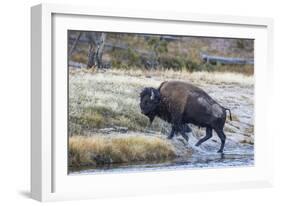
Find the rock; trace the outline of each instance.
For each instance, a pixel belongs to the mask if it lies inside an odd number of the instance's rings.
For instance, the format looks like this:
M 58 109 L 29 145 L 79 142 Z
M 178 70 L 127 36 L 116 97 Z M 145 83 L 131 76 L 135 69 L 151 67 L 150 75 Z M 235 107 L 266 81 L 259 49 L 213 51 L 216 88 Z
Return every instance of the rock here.
M 103 133 L 108 134 L 115 131 L 115 129 L 113 128 L 102 128 L 104 129 L 100 129 L 97 131 Z
M 93 155 L 92 158 L 96 163 L 98 165 L 110 164 L 114 161 L 108 156 L 104 155 L 97 154 L 99 155 Z
M 125 133 L 129 132 L 128 131 L 128 128 L 126 127 L 120 127 L 116 126 L 114 127 L 116 131 L 116 132 Z
M 123 127 L 113 126 L 115 127 L 107 128 L 99 129 L 98 132 L 102 133 L 109 134 L 113 132 L 126 133 L 128 132 L 128 128 L 127 127 Z

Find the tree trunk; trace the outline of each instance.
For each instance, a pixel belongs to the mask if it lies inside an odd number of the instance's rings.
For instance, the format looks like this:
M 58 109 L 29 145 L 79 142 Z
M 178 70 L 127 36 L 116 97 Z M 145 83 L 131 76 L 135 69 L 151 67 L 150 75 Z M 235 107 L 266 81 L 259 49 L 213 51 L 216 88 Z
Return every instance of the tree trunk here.
M 81 36 L 82 32 L 79 32 L 72 46 L 69 51 L 69 55 L 68 53 L 69 58 L 70 58 L 73 52 L 74 52 L 78 42 Z
M 89 45 L 88 56 L 87 69 L 89 69 L 93 67 L 94 65 L 95 67 L 95 52 L 93 42 L 90 42 Z
M 97 46 L 95 54 L 96 54 L 96 59 L 95 57 L 96 62 L 95 62 L 97 67 L 100 68 L 102 68 L 103 67 L 102 60 L 103 51 L 105 43 L 106 37 L 106 33 L 102 33 L 100 39 L 100 40 Z
M 87 67 L 88 69 L 94 66 L 94 67 L 101 68 L 103 67 L 102 60 L 103 51 L 105 43 L 106 35 L 106 33 L 101 33 L 99 40 L 99 41 L 95 43 L 92 37 L 89 37 L 89 43 L 88 60 Z M 94 50 L 94 45 L 96 45 L 96 47 Z

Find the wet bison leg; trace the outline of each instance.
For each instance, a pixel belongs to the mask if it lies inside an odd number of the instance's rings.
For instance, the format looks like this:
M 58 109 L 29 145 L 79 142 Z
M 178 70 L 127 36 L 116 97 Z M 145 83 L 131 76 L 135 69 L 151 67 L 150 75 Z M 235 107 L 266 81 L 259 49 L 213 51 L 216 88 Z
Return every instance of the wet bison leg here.
M 206 129 L 206 133 L 205 137 L 204 137 L 197 142 L 195 146 L 199 146 L 204 142 L 211 138 L 212 136 L 212 128 L 208 127 Z
M 185 133 L 185 124 L 183 124 L 182 119 L 182 113 L 179 108 L 175 105 L 174 108 L 175 108 L 174 111 L 171 111 L 171 123 L 173 126 L 176 133 L 178 133 L 178 132 L 182 135 L 185 140 L 186 138 L 186 141 L 188 141 L 188 137 Z
M 218 153 L 223 153 L 224 145 L 225 145 L 225 141 L 226 137 L 222 129 L 217 129 L 215 130 L 219 137 L 221 141 L 221 145 L 219 151 L 218 149 Z
M 179 131 L 183 138 L 186 139 L 187 142 L 189 139 L 190 138 L 186 135 L 185 131 L 186 133 L 186 126 L 184 125 L 180 125 Z
M 192 132 L 192 131 L 188 124 L 185 124 L 184 127 L 185 133 L 189 133 Z
M 168 135 L 168 139 L 172 139 L 175 133 L 175 128 L 172 124 L 172 128 L 170 134 Z
M 172 128 L 170 134 L 168 135 L 168 139 L 172 139 L 173 138 L 175 133 L 176 133 L 176 130 L 174 126 L 172 124 Z M 187 133 L 192 132 L 191 128 L 186 124 L 187 125 L 183 125 L 184 134 L 185 133 Z
M 178 133 L 178 132 L 182 135 L 184 139 L 186 139 L 187 142 L 189 138 L 188 137 L 185 133 L 185 125 L 181 123 L 181 118 L 175 118 L 177 117 L 181 117 L 176 115 L 173 118 L 172 122 L 175 132 Z

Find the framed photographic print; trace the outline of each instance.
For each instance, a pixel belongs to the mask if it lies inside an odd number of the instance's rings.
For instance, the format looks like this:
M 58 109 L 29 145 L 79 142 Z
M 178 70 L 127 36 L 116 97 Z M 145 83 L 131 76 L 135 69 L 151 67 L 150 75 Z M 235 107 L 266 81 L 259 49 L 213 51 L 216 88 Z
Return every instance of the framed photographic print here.
M 48 4 L 35 6 L 31 9 L 32 71 L 32 110 L 31 193 L 33 198 L 42 201 L 120 196 L 125 195 L 177 192 L 200 191 L 219 189 L 254 187 L 272 186 L 272 137 L 269 132 L 269 117 L 271 80 L 273 76 L 272 59 L 272 20 L 267 18 L 204 15 L 139 11 L 130 11 Z

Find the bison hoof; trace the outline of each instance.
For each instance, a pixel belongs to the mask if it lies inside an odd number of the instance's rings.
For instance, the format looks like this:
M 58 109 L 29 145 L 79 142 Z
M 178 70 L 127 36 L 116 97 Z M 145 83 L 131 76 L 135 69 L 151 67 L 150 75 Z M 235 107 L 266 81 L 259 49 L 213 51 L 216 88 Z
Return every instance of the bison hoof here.
M 222 151 L 221 149 L 216 152 L 218 153 L 222 153 L 223 155 L 223 149 Z
M 195 145 L 196 147 L 197 145 L 197 147 L 201 145 L 200 141 L 198 141 Z

